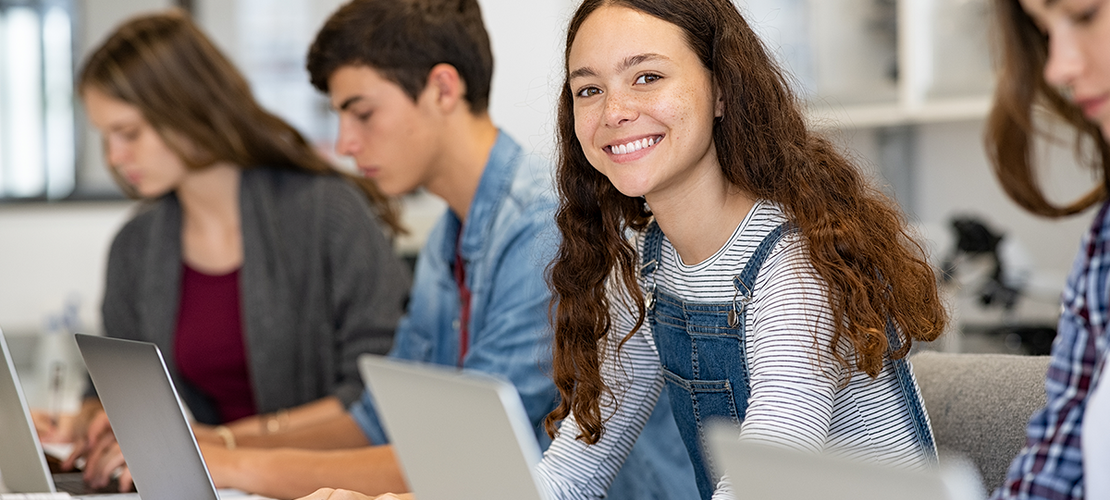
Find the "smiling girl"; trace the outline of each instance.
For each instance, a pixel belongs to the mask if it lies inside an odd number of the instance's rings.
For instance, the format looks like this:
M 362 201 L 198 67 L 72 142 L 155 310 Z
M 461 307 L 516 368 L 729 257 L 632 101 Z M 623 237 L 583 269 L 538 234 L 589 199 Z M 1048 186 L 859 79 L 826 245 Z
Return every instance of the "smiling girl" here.
M 702 498 L 723 495 L 728 486 L 712 471 L 702 447 L 703 424 L 715 418 L 733 421 L 743 439 L 817 452 L 825 451 L 915 469 L 935 461 L 935 444 L 906 356 L 912 342 L 934 340 L 948 321 L 920 247 L 911 239 L 897 205 L 866 184 L 860 173 L 826 140 L 808 131 L 787 79 L 729 0 L 585 0 L 571 20 L 566 43 L 566 78 L 559 104 L 559 225 L 564 238 L 551 272 L 555 301 L 555 381 L 562 395 L 560 406 L 547 419 L 548 432 L 557 436 L 539 469 L 554 498 L 596 498 L 605 492 L 663 389 L 669 391 L 676 419 L 695 468 Z

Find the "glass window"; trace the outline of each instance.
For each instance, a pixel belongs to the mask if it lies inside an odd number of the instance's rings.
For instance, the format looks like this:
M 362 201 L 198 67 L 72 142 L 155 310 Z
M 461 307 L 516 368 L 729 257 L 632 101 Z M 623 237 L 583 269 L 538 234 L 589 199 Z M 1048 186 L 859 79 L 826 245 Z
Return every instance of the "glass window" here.
M 72 88 L 74 59 L 72 2 L 63 0 L 0 0 L 0 199 L 58 199 L 70 195 L 75 189 L 75 120 Z
M 342 167 L 353 167 L 347 159 L 334 155 L 333 147 L 338 126 L 327 97 L 312 87 L 305 63 L 307 51 L 324 21 L 344 0 L 236 0 L 199 3 L 195 13 L 200 24 L 234 62 L 250 83 L 255 97 L 262 106 L 293 125 L 323 155 Z

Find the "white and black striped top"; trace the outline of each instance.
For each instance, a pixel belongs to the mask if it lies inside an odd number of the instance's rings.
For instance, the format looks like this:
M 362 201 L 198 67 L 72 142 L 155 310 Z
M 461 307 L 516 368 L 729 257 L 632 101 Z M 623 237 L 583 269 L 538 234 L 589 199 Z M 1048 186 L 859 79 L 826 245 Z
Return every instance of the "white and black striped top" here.
M 746 317 L 746 352 L 751 385 L 749 404 L 741 429 L 740 438 L 815 452 L 824 451 L 911 468 L 923 468 L 928 463 L 917 440 L 910 414 L 889 359 L 876 380 L 859 371 L 844 369 L 831 354 L 832 322 L 824 285 L 807 258 L 803 243 L 796 234 L 787 234 L 769 255 L 757 277 Z M 540 476 L 554 499 L 600 498 L 606 491 L 653 409 L 664 382 L 652 333 L 648 322 L 617 352 L 616 346 L 636 321 L 624 290 L 611 290 L 613 326 L 606 343 L 601 375 L 619 403 L 602 399 L 604 429 L 601 441 L 591 446 L 575 439 L 579 432 L 573 415 L 569 416 L 539 467 Z M 684 265 L 668 239 L 663 241 L 661 266 L 655 271 L 658 289 L 691 302 L 730 303 L 735 293 L 731 280 L 744 266 L 765 236 L 787 219 L 778 206 L 760 201 L 740 224 L 727 244 L 709 259 L 695 265 Z M 847 341 L 840 341 L 841 352 L 851 354 Z M 642 248 L 644 235 L 639 234 L 636 247 Z

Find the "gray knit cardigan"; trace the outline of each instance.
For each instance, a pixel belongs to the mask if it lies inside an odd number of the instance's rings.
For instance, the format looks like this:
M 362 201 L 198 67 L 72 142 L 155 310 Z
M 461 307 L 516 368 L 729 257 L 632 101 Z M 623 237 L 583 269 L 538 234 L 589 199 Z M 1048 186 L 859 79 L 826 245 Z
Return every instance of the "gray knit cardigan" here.
M 337 176 L 324 176 L 271 168 L 253 168 L 243 170 L 240 200 L 244 258 L 240 273 L 242 320 L 257 411 L 263 413 L 304 404 L 329 395 L 337 396 L 345 407 L 358 398 L 363 386 L 355 361 L 361 353 L 386 353 L 390 348 L 393 331 L 403 311 L 410 284 L 409 270 L 395 255 L 379 221 L 357 187 Z M 172 193 L 145 205 L 117 234 L 111 246 L 102 311 L 106 335 L 152 342 L 161 348 L 180 394 L 198 421 L 218 424 L 219 416 L 208 399 L 179 376 L 174 360 L 174 340 L 182 276 L 181 207 Z

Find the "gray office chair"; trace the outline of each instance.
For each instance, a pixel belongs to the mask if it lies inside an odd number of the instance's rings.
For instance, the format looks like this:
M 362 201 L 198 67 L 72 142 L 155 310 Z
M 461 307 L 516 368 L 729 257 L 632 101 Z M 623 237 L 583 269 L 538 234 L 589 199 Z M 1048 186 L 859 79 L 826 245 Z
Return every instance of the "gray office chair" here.
M 910 358 L 931 422 L 938 448 L 942 452 L 954 452 L 965 456 L 976 465 L 988 494 L 1002 484 L 1010 463 L 1025 444 L 1025 428 L 1032 413 L 1044 406 L 1046 400 L 1044 382 L 1050 356 L 1027 356 L 992 354 L 960 354 L 926 351 L 914 355 Z

